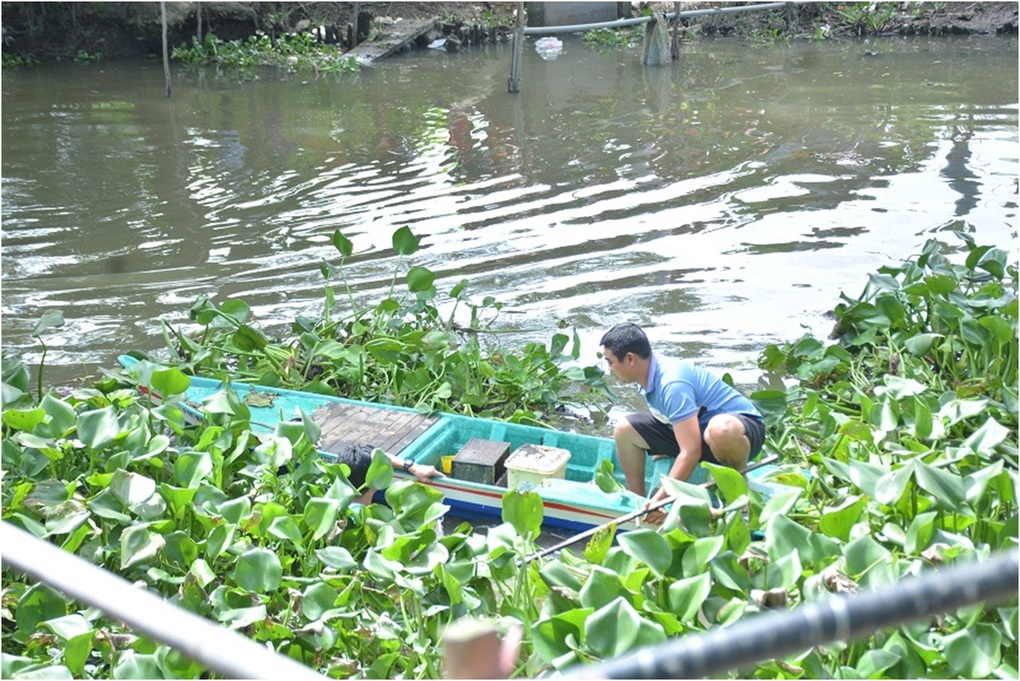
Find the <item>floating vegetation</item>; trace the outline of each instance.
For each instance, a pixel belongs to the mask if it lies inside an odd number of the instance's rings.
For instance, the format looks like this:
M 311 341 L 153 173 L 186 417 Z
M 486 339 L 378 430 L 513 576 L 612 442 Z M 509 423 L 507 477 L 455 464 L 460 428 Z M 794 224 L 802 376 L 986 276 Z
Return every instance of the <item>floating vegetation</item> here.
M 182 45 L 172 50 L 171 57 L 183 63 L 192 64 L 213 64 L 245 70 L 258 66 L 273 66 L 295 71 L 302 70 L 313 70 L 317 73 L 340 73 L 357 71 L 359 67 L 354 57 L 342 57 L 342 51 L 338 46 L 319 43 L 310 33 L 284 34 L 274 38 L 260 31 L 244 40 L 223 41 L 210 31 L 200 42 L 197 37 L 192 37 L 190 46 Z
M 407 392 L 395 385 L 413 382 L 410 356 L 431 368 L 446 367 L 424 329 L 412 325 L 427 319 L 447 342 L 458 334 L 437 311 L 430 272 L 407 272 L 405 296 L 393 285 L 384 302 L 339 315 L 333 286 L 343 267 L 324 266 L 327 300 L 322 319 L 295 325 L 299 338 L 283 348 L 259 334 L 241 302 L 199 303 L 192 310 L 201 338 L 169 330 L 184 358 L 151 376 L 166 400 L 156 407 L 119 371 L 63 397 L 34 390 L 29 370 L 15 357 L 3 357 L 3 519 L 333 678 L 440 678 L 443 633 L 448 623 L 468 614 L 489 617 L 502 629 L 524 632 L 512 677 L 535 677 L 721 627 L 773 608 L 792 608 L 840 594 L 892 586 L 902 579 L 1017 547 L 1017 268 L 1003 249 L 977 245 L 962 231 L 963 252 L 931 239 L 914 259 L 872 273 L 862 294 L 838 304 L 832 340 L 805 338 L 764 349 L 761 368 L 789 374 L 795 386 L 755 393 L 788 466 L 780 474 L 791 489 L 764 502 L 734 470 L 705 464 L 718 492 L 674 481 L 675 501 L 662 527 L 594 537 L 582 551 L 531 561 L 544 512 L 539 495 L 512 491 L 503 498 L 504 523 L 479 535 L 466 523 L 444 533 L 440 524 L 446 510 L 439 491 L 411 480 L 396 481 L 378 456 L 364 484 L 385 490 L 385 504 L 357 505 L 347 466 L 319 458 L 309 422 L 280 423 L 272 434 L 254 434 L 243 402 L 228 388 L 206 406 L 204 423 L 190 426 L 177 402 L 193 371 L 245 377 L 276 376 L 281 383 L 343 385 L 352 397 L 404 399 L 426 406 L 480 407 L 450 382 L 449 396 L 429 399 L 449 379 L 429 374 Z M 850 641 L 836 641 L 741 670 L 750 678 L 1016 678 L 1016 602 L 1003 607 L 973 606 Z M 3 677 L 199 678 L 207 674 L 197 664 L 5 566 L 3 570 Z M 460 287 L 449 297 L 471 308 L 474 331 L 496 304 L 470 305 Z M 500 350 L 518 366 L 502 380 L 526 381 L 531 371 L 511 347 Z M 415 252 L 414 235 L 400 230 L 393 243 L 401 257 Z M 334 235 L 342 259 L 352 254 L 349 241 Z M 547 402 L 538 388 L 518 387 L 514 391 Z M 557 355 L 536 352 L 539 372 Z

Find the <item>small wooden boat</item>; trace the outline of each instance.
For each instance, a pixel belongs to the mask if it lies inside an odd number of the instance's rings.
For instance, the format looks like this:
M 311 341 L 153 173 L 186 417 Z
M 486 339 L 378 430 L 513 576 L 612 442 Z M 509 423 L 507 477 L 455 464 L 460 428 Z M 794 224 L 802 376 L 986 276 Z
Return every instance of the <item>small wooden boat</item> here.
M 299 409 L 312 418 L 322 431 L 317 447 L 322 457 L 334 458 L 341 447 L 350 444 L 368 444 L 414 462 L 444 470 L 444 457 L 453 457 L 451 472 L 428 483 L 442 493 L 453 514 L 464 519 L 501 519 L 503 499 L 509 488 L 531 488 L 541 496 L 544 508 L 543 526 L 574 532 L 582 532 L 639 510 L 646 499 L 626 490 L 605 493 L 594 482 L 596 469 L 604 459 L 613 462 L 613 477 L 622 485 L 624 481 L 613 439 L 445 413 L 424 414 L 412 409 L 260 385 L 232 382 L 229 386 L 249 408 L 252 428 L 272 432 L 278 423 L 299 417 Z M 194 423 L 203 421 L 202 404 L 226 387 L 221 381 L 192 376 L 181 405 Z M 157 402 L 163 400 L 146 378 L 155 366 L 122 354 L 119 363 L 135 372 L 140 390 Z M 750 487 L 769 497 L 778 487 L 762 478 L 777 467 L 768 463 L 747 472 Z M 668 473 L 672 459 L 647 462 L 646 489 L 655 489 L 661 475 Z M 555 470 L 527 463 L 535 454 L 563 460 Z M 698 467 L 690 480 L 697 485 L 706 481 L 705 470 Z M 395 478 L 409 477 L 405 472 L 394 470 Z M 619 529 L 634 528 L 630 522 Z

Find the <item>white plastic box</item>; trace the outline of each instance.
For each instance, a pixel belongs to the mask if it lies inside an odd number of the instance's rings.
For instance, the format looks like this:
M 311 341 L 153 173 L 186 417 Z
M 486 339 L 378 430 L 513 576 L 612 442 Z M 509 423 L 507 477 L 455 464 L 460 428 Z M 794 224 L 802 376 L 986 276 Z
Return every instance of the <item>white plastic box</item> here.
M 564 449 L 532 444 L 524 444 L 509 455 L 505 463 L 507 474 L 507 485 L 509 489 L 516 489 L 523 483 L 528 483 L 534 486 L 541 486 L 547 479 L 554 478 L 565 479 L 566 466 L 570 456 L 570 452 Z

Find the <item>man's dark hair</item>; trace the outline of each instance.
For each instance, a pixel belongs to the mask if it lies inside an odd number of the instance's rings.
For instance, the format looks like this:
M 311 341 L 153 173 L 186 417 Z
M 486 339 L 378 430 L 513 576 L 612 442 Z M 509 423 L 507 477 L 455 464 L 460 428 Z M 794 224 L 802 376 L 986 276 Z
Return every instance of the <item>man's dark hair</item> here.
M 643 360 L 651 356 L 651 345 L 646 335 L 640 327 L 632 323 L 622 323 L 613 327 L 603 335 L 600 344 L 610 351 L 616 358 L 621 359 L 630 351 Z
M 349 444 L 343 446 L 337 453 L 338 462 L 346 464 L 350 469 L 349 480 L 357 489 L 364 485 L 369 468 L 372 462 L 372 456 L 375 446 L 367 444 Z

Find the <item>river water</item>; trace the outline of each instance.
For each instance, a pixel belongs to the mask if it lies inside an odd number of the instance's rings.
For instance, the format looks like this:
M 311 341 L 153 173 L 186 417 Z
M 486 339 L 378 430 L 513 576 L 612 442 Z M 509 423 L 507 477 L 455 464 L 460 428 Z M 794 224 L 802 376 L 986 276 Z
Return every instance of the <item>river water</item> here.
M 399 54 L 352 75 L 320 77 L 260 72 L 247 76 L 173 66 L 172 97 L 167 101 L 162 66 L 157 61 L 4 69 L 2 81 L 2 343 L 36 364 L 42 347 L 30 334 L 44 311 L 62 310 L 66 325 L 46 332 L 48 382 L 71 380 L 132 348 L 154 353 L 163 347 L 159 318 L 187 326 L 188 309 L 199 295 L 247 300 L 266 329 L 285 330 L 298 315 L 317 317 L 322 307 L 321 260 L 338 260 L 329 238 L 337 228 L 355 243 L 345 274 L 365 302 L 385 295 L 396 263 L 390 235 L 405 224 L 423 239 L 410 263 L 434 270 L 441 293 L 466 277 L 477 300 L 489 294 L 506 305 L 499 321 L 503 343 L 547 342 L 559 328 L 579 330 L 584 363 L 595 362 L 600 333 L 621 320 L 643 324 L 656 346 L 731 373 L 742 386 L 762 381 L 755 359 L 765 344 L 827 333 L 841 291 L 857 296 L 876 267 L 912 256 L 932 236 L 957 244 L 949 229 L 963 226 L 980 242 L 1014 250 L 1017 236 L 1018 64 L 1016 38 L 891 38 L 867 42 L 805 42 L 758 46 L 719 38 L 689 44 L 673 67 L 642 67 L 637 50 L 598 52 L 575 37 L 565 37 L 563 54 L 546 61 L 527 42 L 520 95 L 507 94 L 510 48 L 499 44 L 452 55 L 428 49 Z

